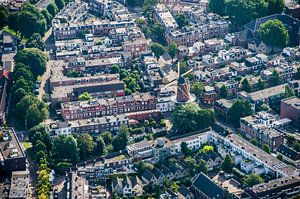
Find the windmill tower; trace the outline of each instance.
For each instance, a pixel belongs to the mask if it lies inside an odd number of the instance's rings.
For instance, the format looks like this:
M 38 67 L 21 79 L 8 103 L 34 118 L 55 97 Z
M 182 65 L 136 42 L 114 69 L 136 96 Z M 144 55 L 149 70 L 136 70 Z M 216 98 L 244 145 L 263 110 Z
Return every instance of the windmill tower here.
M 180 73 L 180 65 L 178 61 L 178 69 L 177 90 L 176 101 L 179 103 L 185 103 L 189 101 L 190 99 L 190 87 L 186 80 Z

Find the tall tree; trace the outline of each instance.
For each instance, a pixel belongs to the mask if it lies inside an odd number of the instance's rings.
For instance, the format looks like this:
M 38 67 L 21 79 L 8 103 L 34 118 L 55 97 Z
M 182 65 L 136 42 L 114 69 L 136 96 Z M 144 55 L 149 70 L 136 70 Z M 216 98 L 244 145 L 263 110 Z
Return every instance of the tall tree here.
M 198 97 L 200 97 L 204 92 L 204 86 L 201 82 L 197 82 L 193 84 L 192 85 L 190 91 L 190 92 L 194 94 Z
M 228 96 L 228 88 L 224 85 L 223 84 L 220 88 L 220 95 L 219 93 L 220 97 L 221 98 L 225 98 L 225 100 Z
M 271 152 L 271 150 L 269 146 L 265 144 L 262 146 L 262 149 L 266 152 L 270 154 Z
M 8 22 L 9 12 L 7 8 L 8 7 L 2 6 L 0 6 L 0 28 L 5 27 L 3 26 L 7 25 Z
M 63 9 L 64 5 L 65 5 L 65 1 L 63 0 L 55 0 L 55 3 L 57 7 L 59 10 Z
M 155 22 L 151 27 L 151 31 L 157 41 L 163 44 L 164 42 L 164 32 L 165 26 L 164 28 L 163 24 Z
M 67 135 L 69 136 L 58 136 L 58 137 L 54 139 L 53 153 L 54 157 L 58 160 L 62 160 L 69 159 L 74 165 L 78 160 L 78 151 L 77 142 L 75 138 L 71 135 Z
M 217 14 L 222 16 L 225 15 L 225 0 L 209 0 L 209 2 L 208 7 L 210 11 Z
M 46 21 L 48 27 L 52 26 L 51 25 L 52 19 L 53 19 L 52 15 L 48 12 L 49 11 L 45 9 L 40 12 L 43 14 L 43 15 Z
M 283 12 L 284 6 L 284 0 L 268 0 L 268 11 L 269 15 L 276 14 L 281 14 Z
M 295 93 L 293 89 L 288 85 L 285 86 L 285 91 L 284 98 L 286 98 L 290 97 L 295 96 Z
M 45 72 L 46 68 L 47 60 L 48 62 L 48 57 L 41 51 L 37 49 L 33 48 L 26 48 L 22 50 L 20 50 L 18 51 L 14 58 L 15 62 L 17 63 L 21 63 L 29 67 L 31 71 L 35 78 L 40 75 L 41 75 Z
M 258 80 L 258 88 L 261 90 L 265 88 L 265 84 L 263 80 L 262 81 L 261 76 Z
M 228 173 L 232 173 L 232 170 L 234 166 L 234 161 L 230 155 L 231 154 L 228 154 L 226 155 L 221 167 L 224 172 Z
M 259 32 L 259 34 L 261 38 L 266 44 L 271 46 L 272 48 L 272 52 L 274 49 L 274 47 L 284 47 L 288 45 L 289 43 L 289 34 L 287 29 L 284 25 L 280 20 L 274 19 L 276 20 L 270 20 L 260 25 Z
M 92 136 L 86 133 L 82 134 L 77 137 L 77 142 L 79 151 L 80 159 L 83 160 L 84 160 L 90 157 L 92 154 L 96 146 L 94 141 L 93 140 Z
M 58 8 L 56 5 L 57 4 L 51 3 L 47 6 L 47 11 L 53 16 L 51 17 L 55 17 L 55 16 L 58 12 L 59 9 Z
M 39 33 L 33 33 L 31 37 L 27 40 L 26 45 L 27 48 L 38 48 L 39 50 L 44 51 L 45 46 L 41 36 Z
M 250 174 L 244 179 L 244 183 L 249 187 L 251 187 L 257 184 L 264 182 L 263 178 L 260 176 L 256 174 Z
M 177 15 L 175 19 L 179 27 L 181 28 L 189 24 L 189 21 L 184 14 L 181 14 Z
M 274 69 L 271 75 L 269 80 L 270 86 L 276 86 L 280 84 L 281 83 L 281 79 L 279 73 L 275 70 Z
M 122 125 L 120 128 L 120 132 L 117 136 L 117 137 L 113 139 L 112 143 L 114 151 L 118 151 L 123 150 L 126 148 L 128 140 L 129 140 L 129 130 L 127 126 Z
M 172 59 L 172 63 L 173 61 L 173 60 L 178 52 L 179 50 L 176 43 L 171 43 L 168 47 L 168 53 L 171 57 Z
M 232 106 L 229 110 L 228 114 L 229 116 L 228 118 L 229 122 L 238 127 L 241 118 L 244 117 L 251 115 L 252 112 L 251 105 L 248 100 L 239 100 L 239 99 L 235 101 Z
M 251 92 L 252 88 L 247 78 L 244 78 L 241 83 L 241 90 L 247 92 L 247 93 Z
M 151 49 L 157 59 L 159 59 L 159 57 L 165 53 L 166 49 L 161 44 L 157 43 L 153 43 L 151 46 Z
M 300 80 L 300 67 L 298 67 L 297 70 L 296 75 L 295 73 L 295 78 L 296 80 Z

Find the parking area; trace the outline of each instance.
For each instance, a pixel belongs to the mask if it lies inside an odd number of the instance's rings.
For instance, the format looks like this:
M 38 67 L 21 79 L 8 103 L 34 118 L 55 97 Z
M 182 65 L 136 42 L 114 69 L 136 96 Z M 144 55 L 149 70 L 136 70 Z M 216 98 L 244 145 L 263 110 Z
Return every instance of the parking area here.
M 217 182 L 224 188 L 226 188 L 229 192 L 230 193 L 234 193 L 238 195 L 242 194 L 245 191 L 243 191 L 239 182 L 233 178 L 227 179 L 223 176 L 225 175 L 216 174 L 212 179 Z

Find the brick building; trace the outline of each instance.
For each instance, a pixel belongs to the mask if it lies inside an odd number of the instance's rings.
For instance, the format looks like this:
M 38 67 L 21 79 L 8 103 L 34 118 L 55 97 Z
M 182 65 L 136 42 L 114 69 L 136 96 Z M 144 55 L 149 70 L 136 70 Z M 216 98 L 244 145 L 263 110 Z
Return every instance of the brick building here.
M 284 99 L 281 101 L 280 112 L 280 117 L 283 118 L 287 118 L 291 119 L 293 124 L 297 127 L 300 128 L 300 98 L 296 97 L 289 97 L 291 98 Z

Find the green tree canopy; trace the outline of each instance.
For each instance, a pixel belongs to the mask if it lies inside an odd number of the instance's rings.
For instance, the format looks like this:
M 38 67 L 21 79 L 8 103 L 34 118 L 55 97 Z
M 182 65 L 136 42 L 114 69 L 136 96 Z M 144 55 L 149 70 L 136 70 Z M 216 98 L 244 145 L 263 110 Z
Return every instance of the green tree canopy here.
M 33 33 L 33 35 L 27 40 L 26 45 L 27 48 L 36 48 L 42 51 L 43 51 L 45 47 L 44 42 L 42 39 L 41 35 L 38 33 Z
M 223 16 L 225 13 L 225 0 L 209 0 L 209 2 L 208 7 L 210 11 L 219 15 Z
M 6 24 L 7 26 L 9 14 L 9 9 L 8 11 L 7 7 L 3 6 L 0 6 L 0 28 L 4 27 Z
M 118 74 L 120 71 L 120 67 L 117 65 L 113 65 L 110 69 L 110 73 L 113 74 Z
M 228 173 L 232 173 L 232 170 L 234 166 L 234 161 L 232 157 L 231 158 L 230 154 L 228 154 L 226 155 L 221 167 L 224 172 Z
M 203 129 L 208 127 L 213 124 L 215 120 L 214 113 L 212 110 L 200 110 L 199 106 L 194 104 L 184 104 L 186 105 L 182 105 L 176 106 L 176 107 L 172 115 L 173 130 L 174 129 L 178 131 L 178 133 L 184 134 L 199 130 L 199 129 Z
M 120 131 L 118 135 L 112 140 L 113 150 L 116 151 L 124 150 L 126 148 L 128 140 L 129 140 L 129 130 L 127 126 L 123 125 L 120 127 Z
M 21 63 L 29 67 L 30 70 L 35 78 L 40 75 L 41 75 L 45 72 L 46 68 L 46 63 L 47 65 L 48 58 L 43 52 L 38 49 L 34 48 L 26 48 L 22 50 L 20 50 L 18 51 L 14 58 L 15 62 L 17 63 Z
M 284 6 L 284 0 L 269 0 L 267 1 L 268 3 L 268 13 L 269 15 L 276 14 L 281 14 L 283 12 Z
M 50 3 L 47 7 L 47 11 L 53 16 L 51 17 L 55 17 L 55 16 L 58 12 L 59 10 L 55 3 Z
M 247 92 L 247 93 L 251 92 L 252 88 L 247 78 L 244 78 L 241 82 L 241 90 Z
M 271 152 L 271 150 L 269 146 L 265 144 L 262 146 L 262 149 L 266 152 L 270 154 Z
M 181 28 L 189 24 L 189 21 L 184 14 L 181 14 L 177 15 L 175 19 L 179 27 Z
M 157 59 L 166 52 L 166 51 L 165 47 L 158 43 L 154 43 L 151 45 L 151 49 Z
M 58 137 L 54 139 L 53 145 L 53 153 L 54 157 L 58 160 L 70 160 L 74 165 L 78 160 L 78 151 L 77 142 L 75 138 L 71 135 L 67 135 L 69 136 L 58 136 Z
M 87 92 L 85 92 L 79 96 L 78 99 L 81 101 L 91 100 L 92 98 L 92 96 Z
M 193 153 L 191 149 L 189 149 L 187 143 L 186 142 L 182 142 L 181 145 L 181 151 L 185 156 L 189 156 L 193 154 L 191 153 Z
M 266 44 L 271 46 L 273 50 L 274 47 L 284 47 L 288 45 L 289 43 L 289 34 L 287 29 L 282 22 L 276 19 L 274 20 L 270 20 L 260 25 L 259 32 L 259 34 L 261 38 Z
M 285 86 L 285 91 L 284 98 L 288 98 L 296 95 L 295 94 L 295 93 L 293 89 L 288 85 Z
M 269 80 L 270 86 L 276 86 L 280 84 L 281 83 L 281 79 L 279 73 L 275 70 L 274 69 L 271 75 Z
M 229 110 L 229 114 L 228 112 L 229 117 L 228 118 L 229 122 L 238 127 L 241 118 L 244 117 L 248 116 L 252 114 L 251 104 L 246 100 L 239 100 L 239 99 L 235 101 L 230 109 Z
M 220 97 L 221 98 L 225 98 L 225 100 L 228 96 L 228 88 L 224 85 L 223 84 L 220 88 L 220 95 L 219 93 Z
M 171 43 L 168 47 L 168 49 L 167 50 L 169 55 L 171 56 L 172 60 L 174 59 L 179 50 L 176 43 Z
M 59 10 L 63 9 L 64 5 L 65 5 L 65 1 L 63 0 L 55 0 L 55 3 L 57 7 Z
M 52 16 L 48 11 L 48 10 L 45 9 L 41 11 L 41 12 L 45 19 L 48 27 L 50 27 L 52 22 L 53 17 Z
M 200 97 L 204 92 L 204 86 L 201 82 L 197 82 L 191 85 L 191 87 L 190 92 L 194 94 L 198 97 Z
M 256 174 L 249 174 L 249 176 L 248 174 L 244 180 L 244 183 L 249 187 L 251 187 L 257 184 L 264 182 L 263 178 Z
M 79 135 L 77 138 L 77 142 L 79 151 L 80 159 L 83 160 L 84 160 L 90 157 L 94 151 L 96 145 L 94 141 L 93 140 L 92 136 L 87 133 L 86 133 Z

